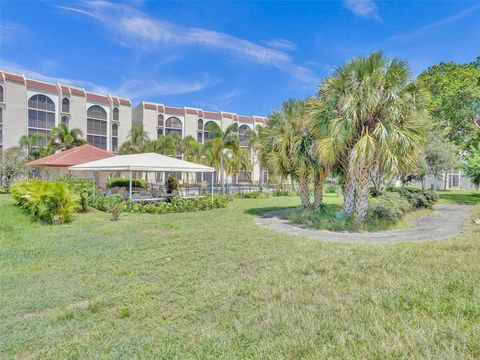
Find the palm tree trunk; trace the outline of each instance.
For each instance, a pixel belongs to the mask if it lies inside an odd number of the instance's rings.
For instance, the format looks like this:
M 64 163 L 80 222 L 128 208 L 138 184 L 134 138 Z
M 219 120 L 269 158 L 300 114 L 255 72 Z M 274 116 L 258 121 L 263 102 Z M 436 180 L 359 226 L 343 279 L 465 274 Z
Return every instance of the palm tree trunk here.
M 369 179 L 369 166 L 365 166 L 360 169 L 358 179 L 357 187 L 356 191 L 355 208 L 355 213 L 358 219 L 363 221 L 367 213 L 368 207 L 368 201 Z
M 317 172 L 315 175 L 314 180 L 314 204 L 313 206 L 315 211 L 319 211 L 321 210 L 321 206 L 323 202 L 323 195 L 324 181 L 324 177 L 321 172 Z
M 299 178 L 299 193 L 301 200 L 303 209 L 307 209 L 311 208 L 310 200 L 310 196 L 308 186 L 308 177 L 304 176 Z
M 350 215 L 354 212 L 355 198 L 355 171 L 353 155 L 352 152 L 349 156 L 349 161 L 346 176 L 344 187 L 344 192 L 343 211 L 345 214 Z
M 222 195 L 226 194 L 225 193 L 224 178 L 224 166 L 223 161 L 224 163 L 223 154 L 223 149 L 220 153 L 220 173 L 221 191 Z

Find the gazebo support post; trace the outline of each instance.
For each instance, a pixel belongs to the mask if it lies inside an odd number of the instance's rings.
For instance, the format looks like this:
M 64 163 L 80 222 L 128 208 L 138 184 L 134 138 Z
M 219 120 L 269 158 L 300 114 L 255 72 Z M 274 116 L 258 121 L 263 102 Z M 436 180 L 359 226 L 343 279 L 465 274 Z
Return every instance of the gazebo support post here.
M 132 171 L 130 168 L 129 175 L 129 199 L 132 199 Z

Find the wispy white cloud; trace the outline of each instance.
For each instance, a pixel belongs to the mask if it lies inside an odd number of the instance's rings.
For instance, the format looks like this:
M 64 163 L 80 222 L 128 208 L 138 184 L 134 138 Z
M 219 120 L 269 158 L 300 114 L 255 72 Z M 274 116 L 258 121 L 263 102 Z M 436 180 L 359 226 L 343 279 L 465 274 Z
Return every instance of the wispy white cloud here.
M 297 45 L 294 43 L 288 40 L 284 39 L 275 39 L 271 40 L 265 41 L 263 43 L 272 48 L 273 48 L 286 51 L 293 51 L 297 50 Z
M 381 18 L 378 12 L 378 8 L 374 0 L 344 0 L 344 6 L 351 11 L 356 15 L 362 17 L 369 18 L 381 21 Z
M 392 36 L 389 40 L 407 40 L 415 38 L 419 36 L 423 35 L 447 25 L 454 23 L 480 10 L 480 3 L 474 6 L 455 14 L 448 16 L 430 24 L 423 26 L 412 31 Z
M 284 51 L 273 47 L 265 46 L 225 33 L 201 28 L 180 26 L 167 21 L 155 18 L 139 10 L 126 5 L 101 1 L 79 3 L 79 7 L 58 7 L 63 10 L 76 12 L 91 17 L 104 25 L 110 31 L 114 31 L 122 45 L 139 48 L 150 51 L 167 46 L 196 46 L 226 53 L 233 58 L 275 68 L 290 74 L 296 81 L 311 83 L 316 83 L 319 79 L 310 69 L 297 65 L 291 56 Z M 289 45 L 290 51 L 295 44 L 285 41 L 277 41 L 276 46 L 280 45 L 284 48 Z
M 11 43 L 17 41 L 21 38 L 28 36 L 29 31 L 27 27 L 21 24 L 14 22 L 4 21 L 0 21 L 0 44 Z

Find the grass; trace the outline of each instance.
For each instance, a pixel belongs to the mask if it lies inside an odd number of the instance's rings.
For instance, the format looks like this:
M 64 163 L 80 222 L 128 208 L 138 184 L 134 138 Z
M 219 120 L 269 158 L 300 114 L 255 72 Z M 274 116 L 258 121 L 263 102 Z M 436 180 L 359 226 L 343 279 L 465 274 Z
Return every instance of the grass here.
M 16 207 L 8 195 L 1 195 L 0 203 L 0 358 L 54 359 L 97 358 L 131 359 L 136 358 L 190 359 L 219 358 L 225 359 L 414 358 L 480 358 L 480 227 L 470 223 L 461 237 L 447 241 L 368 246 L 327 243 L 282 235 L 252 224 L 254 215 L 267 209 L 299 206 L 299 198 L 285 197 L 235 200 L 228 208 L 196 213 L 158 215 L 126 214 L 117 222 L 109 221 L 110 215 L 93 211 L 77 215 L 71 224 L 59 226 L 41 225 L 33 222 Z M 480 205 L 473 209 L 472 217 L 480 218 Z
M 475 205 L 480 204 L 480 191 L 464 190 L 448 190 L 446 191 L 437 191 L 439 198 L 439 202 L 445 204 L 456 204 L 471 205 Z

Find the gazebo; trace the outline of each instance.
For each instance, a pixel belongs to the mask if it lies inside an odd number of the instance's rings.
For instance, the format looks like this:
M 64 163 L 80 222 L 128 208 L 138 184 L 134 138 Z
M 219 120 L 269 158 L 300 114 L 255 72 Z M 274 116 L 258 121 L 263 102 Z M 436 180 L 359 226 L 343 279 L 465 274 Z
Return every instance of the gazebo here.
M 120 172 L 129 172 L 129 198 L 132 198 L 132 174 L 135 172 L 159 172 L 163 173 L 168 172 L 199 173 L 214 173 L 216 169 L 206 166 L 154 153 L 143 153 L 141 154 L 120 155 L 104 159 L 69 167 L 69 171 Z M 213 180 L 211 184 L 212 190 L 212 199 L 213 197 Z

